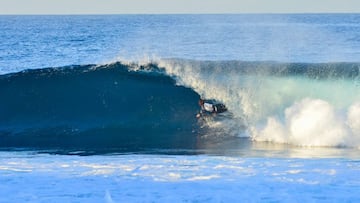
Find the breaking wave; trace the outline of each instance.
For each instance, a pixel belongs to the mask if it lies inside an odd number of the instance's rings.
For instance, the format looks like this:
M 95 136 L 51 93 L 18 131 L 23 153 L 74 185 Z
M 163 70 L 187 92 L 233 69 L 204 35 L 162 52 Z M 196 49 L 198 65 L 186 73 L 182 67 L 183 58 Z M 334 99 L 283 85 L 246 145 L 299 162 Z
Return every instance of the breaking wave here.
M 120 62 L 104 65 L 88 65 L 30 70 L 0 76 L 0 147 L 71 148 L 122 148 L 126 150 L 149 148 L 174 148 L 195 149 L 199 147 L 198 136 L 223 136 L 248 137 L 254 141 L 282 143 L 303 146 L 360 147 L 360 63 L 296 63 L 225 61 L 202 61 L 179 59 L 163 59 L 143 63 L 137 62 Z M 208 119 L 201 123 L 194 117 L 199 109 L 197 102 L 200 97 L 215 99 L 225 104 L 231 113 L 227 116 L 220 116 L 216 119 Z
M 249 136 L 252 140 L 282 143 L 301 146 L 313 146 L 360 147 L 360 63 L 289 63 L 267 62 L 220 61 L 166 60 L 160 62 L 160 66 L 165 68 L 167 73 L 176 77 L 179 84 L 191 87 L 202 96 L 208 98 L 214 98 L 225 103 L 234 116 L 231 120 L 223 123 L 231 123 L 225 127 L 238 136 Z

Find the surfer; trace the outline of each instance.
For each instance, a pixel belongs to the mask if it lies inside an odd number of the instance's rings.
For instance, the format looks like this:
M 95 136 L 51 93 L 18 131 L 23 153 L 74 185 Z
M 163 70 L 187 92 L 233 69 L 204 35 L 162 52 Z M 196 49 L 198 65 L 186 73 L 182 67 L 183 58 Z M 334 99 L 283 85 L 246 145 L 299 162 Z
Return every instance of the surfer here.
M 222 113 L 226 111 L 227 111 L 227 109 L 225 105 L 220 103 L 216 103 L 215 101 L 211 100 L 205 100 L 201 98 L 200 98 L 199 102 L 199 106 L 201 107 L 200 113 L 199 113 L 195 116 L 198 118 L 204 115 L 205 114 L 211 114 Z

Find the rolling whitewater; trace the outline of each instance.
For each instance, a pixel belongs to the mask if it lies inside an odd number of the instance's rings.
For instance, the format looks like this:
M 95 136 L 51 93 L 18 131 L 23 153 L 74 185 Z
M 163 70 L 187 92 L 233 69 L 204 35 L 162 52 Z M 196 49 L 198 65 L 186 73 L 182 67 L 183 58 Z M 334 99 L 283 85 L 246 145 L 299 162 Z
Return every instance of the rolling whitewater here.
M 0 91 L 0 162 L 1 202 L 21 201 L 26 202 L 66 202 L 73 201 L 96 202 L 183 201 L 232 202 L 241 199 L 248 202 L 269 201 L 359 201 L 357 193 L 360 186 L 359 166 L 360 132 L 360 30 L 358 14 L 246 14 L 240 15 L 145 15 L 69 16 L 0 16 Z M 199 98 L 213 99 L 225 105 L 228 111 L 199 118 L 195 117 L 200 112 Z M 19 184 L 23 190 L 16 189 Z M 41 185 L 53 185 L 45 188 Z

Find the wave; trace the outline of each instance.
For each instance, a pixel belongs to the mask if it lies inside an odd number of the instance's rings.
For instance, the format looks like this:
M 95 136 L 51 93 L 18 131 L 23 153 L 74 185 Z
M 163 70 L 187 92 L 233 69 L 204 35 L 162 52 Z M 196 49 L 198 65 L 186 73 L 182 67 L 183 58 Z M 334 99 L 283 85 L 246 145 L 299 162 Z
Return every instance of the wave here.
M 87 149 L 91 148 L 106 149 L 114 148 L 128 150 L 152 148 L 193 148 L 195 141 L 194 133 L 199 131 L 195 115 L 198 110 L 198 103 L 199 95 L 191 89 L 181 86 L 177 86 L 174 79 L 164 74 L 157 68 L 151 64 L 145 66 L 127 65 L 120 63 L 104 65 L 95 65 L 73 66 L 32 70 L 0 76 L 0 147 L 51 148 L 66 148 Z
M 163 59 L 147 62 L 120 62 L 104 65 L 88 65 L 32 70 L 0 76 L 0 147 L 71 148 L 111 149 L 130 151 L 147 148 L 167 148 L 198 149 L 208 145 L 199 137 L 247 137 L 254 141 L 283 143 L 304 146 L 331 146 L 360 147 L 360 63 L 285 63 L 266 61 L 257 62 L 239 61 L 201 61 L 181 59 Z M 201 123 L 194 117 L 199 109 L 197 102 L 200 97 L 215 99 L 224 103 L 229 109 L 231 116 L 220 116 L 216 119 L 210 118 Z

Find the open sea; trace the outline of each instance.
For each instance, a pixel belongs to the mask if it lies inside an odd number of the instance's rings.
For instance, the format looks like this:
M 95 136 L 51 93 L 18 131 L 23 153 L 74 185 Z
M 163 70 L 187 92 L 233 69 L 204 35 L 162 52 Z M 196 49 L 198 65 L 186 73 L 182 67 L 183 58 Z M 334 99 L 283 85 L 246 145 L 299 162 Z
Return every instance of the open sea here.
M 0 202 L 259 202 L 360 202 L 360 14 L 251 14 L 227 15 L 114 15 L 0 16 Z M 226 105 L 229 112 L 196 119 L 199 109 L 198 102 L 199 98 L 214 99 Z

